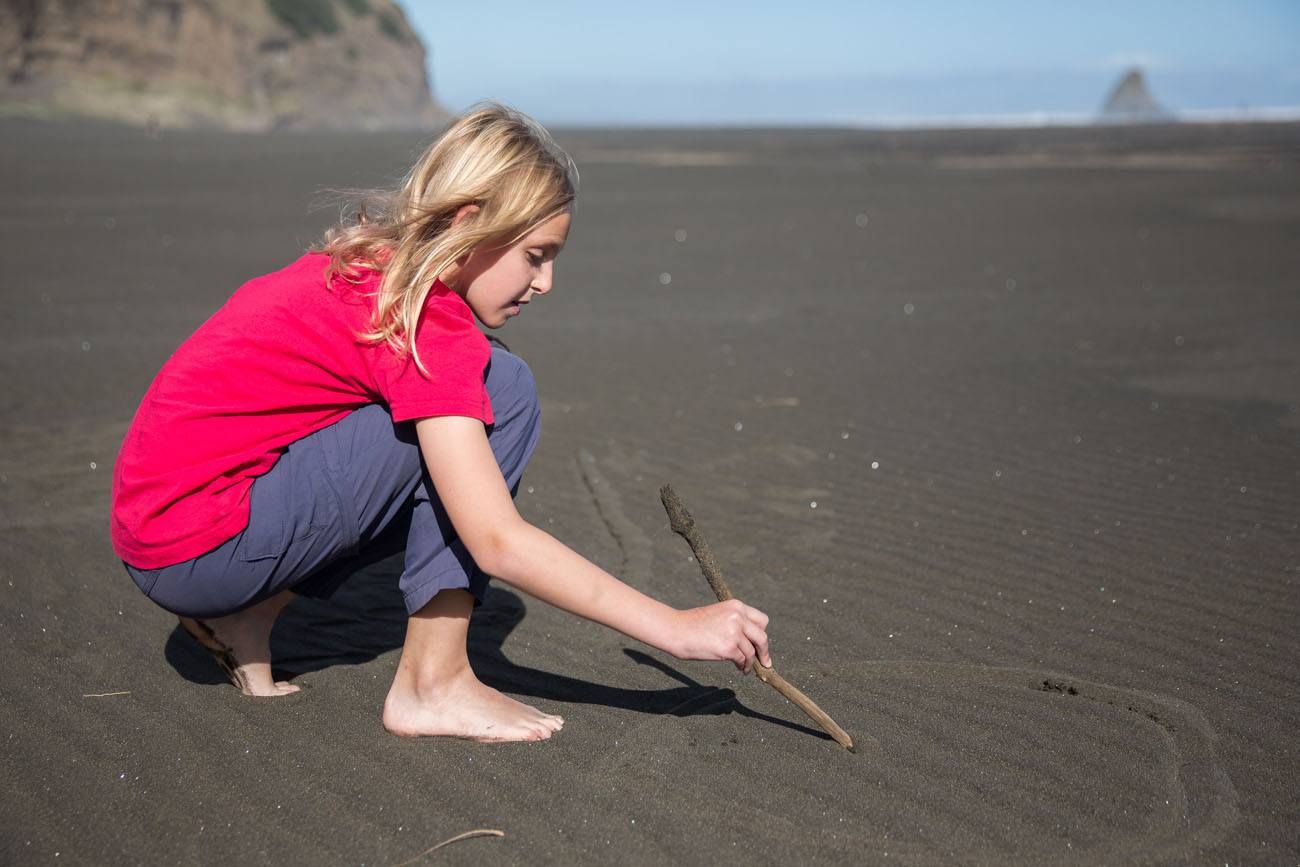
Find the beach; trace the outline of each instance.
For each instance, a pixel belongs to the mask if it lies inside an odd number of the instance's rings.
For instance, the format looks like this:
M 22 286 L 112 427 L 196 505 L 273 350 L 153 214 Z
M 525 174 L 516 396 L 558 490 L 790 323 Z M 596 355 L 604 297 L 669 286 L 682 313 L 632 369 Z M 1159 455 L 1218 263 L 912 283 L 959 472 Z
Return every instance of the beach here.
M 272 636 L 278 669 L 304 689 L 282 700 L 247 700 L 167 614 L 140 595 L 108 544 L 113 459 L 142 394 L 167 356 L 243 282 L 291 262 L 339 216 L 332 190 L 392 186 L 428 139 L 411 133 L 240 135 L 1 120 L 4 392 L 0 402 L 0 631 L 4 789 L 0 797 L 0 864 L 399 864 L 464 831 L 496 828 L 506 836 L 459 841 L 412 863 L 1293 864 L 1300 860 L 1300 631 L 1300 124 L 1206 125 L 984 130 L 560 130 L 583 175 L 578 208 L 553 291 L 498 334 L 532 366 L 542 398 L 543 436 L 517 497 L 522 515 L 638 588 L 681 608 L 713 601 L 687 546 L 669 528 L 657 491 L 670 482 L 693 512 L 737 596 L 769 614 L 774 666 L 855 736 L 857 753 L 845 752 L 774 691 L 729 665 L 682 662 L 496 584 L 471 626 L 471 662 L 485 682 L 567 720 L 547 743 L 499 745 L 390 737 L 379 716 L 405 631 L 396 560 L 366 568 L 331 602 L 295 601 Z

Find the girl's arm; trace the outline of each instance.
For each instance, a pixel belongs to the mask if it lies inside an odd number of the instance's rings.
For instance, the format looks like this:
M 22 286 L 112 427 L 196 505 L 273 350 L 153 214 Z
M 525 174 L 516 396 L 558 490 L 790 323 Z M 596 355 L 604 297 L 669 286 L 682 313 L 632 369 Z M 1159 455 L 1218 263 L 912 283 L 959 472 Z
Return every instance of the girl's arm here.
M 425 418 L 415 423 L 421 451 L 439 497 L 458 534 L 480 568 L 512 586 L 561 609 L 602 624 L 682 659 L 731 660 L 743 671 L 749 671 L 755 658 L 768 666 L 767 615 L 737 600 L 686 610 L 676 610 L 633 589 L 519 516 L 480 421 L 461 416 Z

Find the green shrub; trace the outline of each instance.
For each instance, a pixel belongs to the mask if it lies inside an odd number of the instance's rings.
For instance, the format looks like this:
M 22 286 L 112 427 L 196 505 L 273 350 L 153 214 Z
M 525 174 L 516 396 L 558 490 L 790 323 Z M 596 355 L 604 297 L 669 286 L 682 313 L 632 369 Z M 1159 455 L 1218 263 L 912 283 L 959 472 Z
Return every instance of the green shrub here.
M 373 11 L 370 0 L 342 0 L 343 4 L 347 7 L 352 14 L 359 17 L 368 15 Z
M 308 38 L 317 34 L 336 34 L 340 28 L 333 0 L 267 0 L 268 8 L 280 21 L 289 27 L 301 38 Z
M 407 34 L 405 23 L 399 13 L 389 10 L 383 10 L 378 13 L 378 23 L 381 30 L 385 35 L 399 42 L 405 41 Z

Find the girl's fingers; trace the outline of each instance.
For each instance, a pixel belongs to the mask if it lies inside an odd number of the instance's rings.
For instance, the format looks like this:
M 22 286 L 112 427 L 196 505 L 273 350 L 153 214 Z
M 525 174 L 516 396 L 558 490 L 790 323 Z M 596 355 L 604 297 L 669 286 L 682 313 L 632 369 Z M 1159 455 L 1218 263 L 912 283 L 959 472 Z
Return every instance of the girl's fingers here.
M 738 649 L 744 660 L 742 667 L 742 671 L 748 674 L 751 669 L 755 656 L 755 650 L 754 646 L 746 636 L 741 635 L 737 643 Z
M 765 666 L 771 667 L 767 636 L 764 630 L 757 623 L 749 622 L 745 628 L 745 634 L 754 648 L 757 659 Z
M 730 600 L 713 606 L 707 606 L 696 610 L 700 615 L 709 616 L 712 621 L 706 628 L 719 640 L 717 655 L 705 658 L 728 659 L 743 673 L 750 673 L 756 661 L 770 668 L 771 662 L 766 627 L 769 619 L 766 614 L 737 600 Z
M 754 647 L 754 658 L 769 668 L 772 668 L 772 659 L 767 650 L 767 633 L 756 629 L 754 630 L 746 630 L 745 637 L 749 639 L 750 645 Z

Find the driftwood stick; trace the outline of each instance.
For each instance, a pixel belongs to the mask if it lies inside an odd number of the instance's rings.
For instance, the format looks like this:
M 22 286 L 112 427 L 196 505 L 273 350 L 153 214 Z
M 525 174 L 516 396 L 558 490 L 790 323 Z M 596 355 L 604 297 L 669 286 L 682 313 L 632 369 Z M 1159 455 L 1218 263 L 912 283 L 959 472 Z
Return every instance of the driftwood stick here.
M 429 848 L 415 856 L 392 866 L 393 867 L 405 867 L 421 859 L 426 855 L 444 847 L 461 841 L 478 837 L 506 837 L 505 832 L 495 829 L 476 829 L 465 832 L 443 841 Z
M 691 548 L 704 576 L 720 602 L 734 598 L 707 543 L 697 528 L 694 519 L 670 485 L 664 485 L 660 490 L 661 500 L 668 515 L 671 529 L 685 539 Z M 839 744 L 851 751 L 855 751 L 852 738 L 807 696 L 772 669 L 755 660 L 754 669 L 758 678 L 779 692 L 802 710 Z

